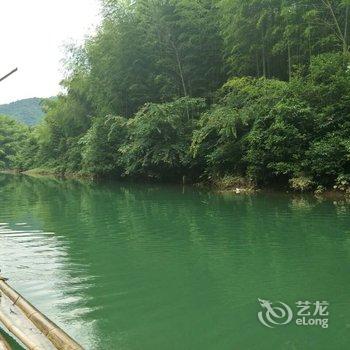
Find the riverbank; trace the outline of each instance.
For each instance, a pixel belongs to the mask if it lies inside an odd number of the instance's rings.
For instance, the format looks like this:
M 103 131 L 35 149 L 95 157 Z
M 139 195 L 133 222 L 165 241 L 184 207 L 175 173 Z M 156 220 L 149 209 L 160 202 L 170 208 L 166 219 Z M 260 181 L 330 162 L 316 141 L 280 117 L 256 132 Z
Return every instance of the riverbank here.
M 350 198 L 349 192 L 336 189 L 328 189 L 324 188 L 320 189 L 309 188 L 304 190 L 290 188 L 287 186 L 270 186 L 260 187 L 245 178 L 237 176 L 223 176 L 225 177 L 196 182 L 178 182 L 179 185 L 185 185 L 197 187 L 217 193 L 232 195 L 244 194 L 249 195 L 261 192 L 280 193 L 300 195 L 301 194 L 312 195 L 317 198 L 321 198 L 333 200 L 340 200 L 346 198 Z M 0 173 L 7 174 L 23 174 L 31 177 L 44 178 L 52 178 L 84 180 L 94 181 L 111 180 L 120 180 L 125 181 L 132 180 L 125 177 L 105 176 L 97 176 L 96 174 L 79 172 L 61 172 L 56 169 L 50 168 L 35 168 L 30 170 L 22 171 L 8 169 L 0 171 Z M 177 184 L 173 181 L 163 181 L 152 178 L 134 178 L 133 176 L 132 181 L 139 183 L 168 183 Z
M 34 177 L 49 177 L 58 178 L 77 179 L 87 179 L 92 180 L 96 179 L 96 176 L 92 174 L 79 172 L 60 172 L 55 169 L 49 168 L 33 168 L 35 169 L 31 169 L 24 171 L 18 173 Z
M 224 177 L 198 182 L 194 181 L 189 183 L 185 177 L 180 181 L 178 183 L 182 185 L 192 185 L 197 187 L 206 188 L 221 193 L 244 194 L 250 194 L 255 193 L 261 190 L 252 182 L 242 177 L 234 176 L 224 176 Z M 125 177 L 121 178 L 112 176 L 100 176 L 91 173 L 75 172 L 65 172 L 57 171 L 57 169 L 51 168 L 36 168 L 24 171 L 19 171 L 13 170 L 3 171 L 3 173 L 16 174 L 22 174 L 34 177 L 47 177 L 56 178 L 79 179 L 97 180 L 100 179 L 116 179 L 116 178 L 125 180 Z M 166 183 L 169 181 L 160 180 L 153 178 L 137 178 L 133 177 L 134 181 L 151 183 L 158 182 Z M 171 183 L 177 183 L 172 180 Z

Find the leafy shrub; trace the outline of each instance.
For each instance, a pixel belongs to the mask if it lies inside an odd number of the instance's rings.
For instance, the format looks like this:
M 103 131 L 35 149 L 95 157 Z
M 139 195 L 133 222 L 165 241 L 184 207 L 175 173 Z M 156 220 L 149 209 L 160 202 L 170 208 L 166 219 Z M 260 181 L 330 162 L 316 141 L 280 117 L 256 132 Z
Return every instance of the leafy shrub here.
M 286 97 L 275 104 L 267 114 L 257 118 L 247 138 L 247 150 L 246 159 L 249 167 L 248 171 L 250 175 L 258 181 L 266 183 L 271 182 L 275 176 L 280 176 L 288 178 L 304 170 L 303 163 L 308 146 L 313 133 L 315 116 L 312 109 L 305 103 L 294 98 Z
M 304 176 L 298 176 L 300 177 L 295 177 L 289 180 L 290 187 L 294 190 L 303 192 L 309 190 L 314 186 L 314 182 L 311 178 Z
M 264 119 L 274 105 L 284 96 L 286 88 L 286 83 L 274 80 L 246 78 L 234 78 L 224 85 L 220 93 L 220 97 L 218 103 L 212 107 L 209 111 L 203 114 L 199 122 L 199 127 L 194 133 L 191 150 L 193 155 L 201 160 L 208 175 L 231 173 L 245 174 L 249 162 L 245 158 L 247 143 L 247 139 L 255 123 L 260 119 Z
M 341 191 L 348 192 L 349 192 L 350 186 L 350 174 L 342 174 L 338 176 L 335 182 L 334 189 L 337 189 Z
M 0 169 L 18 168 L 20 160 L 19 155 L 20 150 L 25 146 L 27 138 L 29 134 L 29 128 L 22 124 L 17 122 L 14 120 L 4 116 L 0 116 Z
M 250 191 L 254 190 L 255 186 L 256 185 L 249 180 L 245 178 L 238 176 L 226 175 L 222 177 L 217 179 L 214 179 L 214 184 L 218 189 L 223 190 L 231 190 L 246 191 Z
M 119 152 L 124 170 L 125 175 L 144 175 L 152 177 L 164 177 L 175 178 L 189 172 L 194 166 L 189 152 L 190 148 L 192 133 L 196 126 L 198 117 L 205 107 L 204 99 L 181 98 L 172 102 L 160 104 L 151 103 L 146 105 L 131 119 L 127 123 L 128 136 L 124 144 L 119 148 Z
M 116 117 L 110 116 L 106 118 L 94 118 L 91 127 L 85 135 L 80 139 L 79 143 L 81 147 L 82 157 L 82 168 L 83 172 L 99 175 L 108 175 L 112 174 L 117 175 L 121 174 L 120 164 L 121 162 L 118 155 L 118 149 L 125 140 L 127 135 L 126 124 L 127 120 L 122 117 Z

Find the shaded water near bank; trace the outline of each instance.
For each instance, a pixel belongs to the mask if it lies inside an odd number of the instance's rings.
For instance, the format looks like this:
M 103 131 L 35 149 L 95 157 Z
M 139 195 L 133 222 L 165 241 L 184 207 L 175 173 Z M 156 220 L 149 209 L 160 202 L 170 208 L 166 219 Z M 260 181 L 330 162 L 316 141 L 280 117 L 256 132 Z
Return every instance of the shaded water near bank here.
M 295 197 L 282 194 L 229 195 L 213 194 L 190 188 L 112 183 L 97 184 L 72 180 L 38 179 L 22 176 L 0 174 L 0 268 L 18 290 L 88 349 L 164 350 L 307 349 L 348 349 L 350 345 L 350 207 L 344 202 L 322 201 L 309 197 Z M 329 327 L 298 326 L 292 321 L 287 325 L 266 327 L 258 321 L 258 312 L 262 310 L 257 298 L 285 302 L 295 314 L 297 301 L 329 301 Z

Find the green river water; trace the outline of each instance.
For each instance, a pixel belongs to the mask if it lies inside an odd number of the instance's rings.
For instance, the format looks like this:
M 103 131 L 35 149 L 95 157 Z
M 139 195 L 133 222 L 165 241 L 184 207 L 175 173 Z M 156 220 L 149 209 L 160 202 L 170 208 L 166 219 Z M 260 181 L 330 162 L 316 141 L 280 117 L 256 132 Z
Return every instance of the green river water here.
M 38 179 L 24 176 L 0 175 L 0 269 L 16 289 L 81 343 L 86 349 L 117 350 L 266 350 L 296 349 L 307 350 L 344 350 L 350 348 L 350 207 L 343 201 L 326 200 L 281 194 L 260 194 L 249 196 L 215 194 L 191 188 L 120 183 L 97 184 L 72 180 Z M 330 305 L 314 317 L 328 318 L 328 328 L 315 325 L 297 325 L 297 301 L 327 301 Z M 258 298 L 288 304 L 294 318 L 286 325 L 281 314 L 272 320 L 279 324 L 266 322 L 267 311 L 259 303 Z M 262 324 L 257 317 L 260 310 L 266 323 L 270 328 Z M 311 305 L 309 311 L 315 312 L 317 306 Z

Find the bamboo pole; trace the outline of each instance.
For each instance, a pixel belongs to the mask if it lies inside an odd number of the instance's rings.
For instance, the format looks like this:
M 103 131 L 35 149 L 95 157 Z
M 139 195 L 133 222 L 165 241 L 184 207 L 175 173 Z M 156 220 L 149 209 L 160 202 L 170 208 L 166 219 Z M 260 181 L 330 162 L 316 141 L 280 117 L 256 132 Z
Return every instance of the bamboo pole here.
M 22 342 L 28 349 L 29 350 L 41 350 L 39 346 L 30 339 L 21 329 L 17 327 L 13 324 L 11 319 L 4 313 L 0 310 L 0 321 L 5 327 L 10 332 Z
M 36 326 L 39 331 L 43 333 L 50 342 L 55 346 L 57 350 L 84 350 L 81 346 L 66 333 L 54 323 L 46 317 L 37 309 L 6 283 L 6 279 L 0 276 L 0 291 L 6 295 L 13 303 L 13 305 L 17 306 L 32 323 Z M 0 321 L 5 324 L 6 328 L 25 344 L 24 341 L 28 341 L 17 327 L 13 328 L 10 324 L 6 325 L 7 320 L 6 315 L 2 315 L 0 311 Z M 39 350 L 36 346 L 32 347 L 28 346 L 30 350 Z
M 11 71 L 11 72 L 0 78 L 0 82 L 4 80 L 13 74 L 18 71 L 18 68 L 16 68 Z
M 0 333 L 0 350 L 12 350 L 10 346 L 5 339 L 4 339 L 2 335 Z

